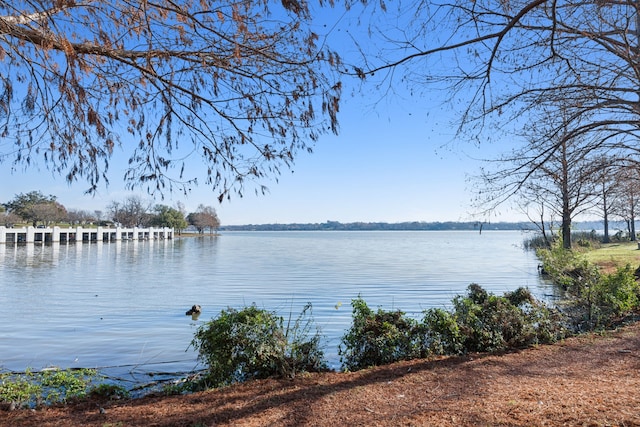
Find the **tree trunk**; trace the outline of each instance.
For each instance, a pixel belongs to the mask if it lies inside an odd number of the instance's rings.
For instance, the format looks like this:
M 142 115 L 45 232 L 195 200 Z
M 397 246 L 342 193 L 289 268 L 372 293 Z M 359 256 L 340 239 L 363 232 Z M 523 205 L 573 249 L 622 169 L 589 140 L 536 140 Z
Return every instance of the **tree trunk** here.
M 631 197 L 630 219 L 629 227 L 630 239 L 632 241 L 636 241 L 635 219 L 635 207 L 634 209 L 635 201 L 633 194 Z
M 605 184 L 603 181 L 603 190 L 602 194 L 603 200 L 603 210 L 604 232 L 603 243 L 609 243 L 610 241 L 609 231 L 608 210 L 606 193 Z
M 562 182 L 561 186 L 562 196 L 562 229 L 563 249 L 572 249 L 571 234 L 571 211 L 569 207 L 570 201 L 570 197 L 568 185 L 568 167 L 566 141 L 563 139 L 562 146 Z
M 552 244 L 551 239 L 548 235 L 547 237 L 547 231 L 544 218 L 544 208 L 541 209 L 540 222 L 540 227 L 546 247 L 551 248 Z
M 570 214 L 563 212 L 562 224 L 562 228 L 563 248 L 566 249 L 572 249 L 571 234 L 571 218 Z

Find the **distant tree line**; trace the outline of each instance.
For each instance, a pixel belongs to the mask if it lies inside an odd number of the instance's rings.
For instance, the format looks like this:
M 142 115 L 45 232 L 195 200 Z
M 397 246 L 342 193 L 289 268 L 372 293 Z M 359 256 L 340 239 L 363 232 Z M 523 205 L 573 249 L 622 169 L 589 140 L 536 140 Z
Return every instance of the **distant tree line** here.
M 498 230 L 532 230 L 532 224 L 524 222 L 500 222 L 491 224 L 475 222 L 417 222 L 419 221 L 409 222 L 390 223 L 382 222 L 361 222 L 343 223 L 335 221 L 328 221 L 323 223 L 286 224 L 238 225 L 228 225 L 219 228 L 223 231 L 341 231 L 372 231 L 376 230 L 385 231 L 427 231 L 450 230 L 471 231 Z
M 539 231 L 536 225 L 530 222 L 502 222 L 492 223 L 447 221 L 443 222 L 422 222 L 418 221 L 393 223 L 381 222 L 359 222 L 345 223 L 334 221 L 328 221 L 323 223 L 264 224 L 232 225 L 221 226 L 218 230 L 225 231 L 474 231 L 478 232 L 487 231 Z M 602 230 L 603 221 L 580 221 L 573 224 L 574 230 Z M 623 221 L 613 221 L 608 224 L 616 230 L 616 235 L 625 235 L 628 224 Z M 559 230 L 560 223 L 548 224 Z
M 65 208 L 53 195 L 45 195 L 38 191 L 32 191 L 25 194 L 20 193 L 8 202 L 0 204 L 0 225 L 11 226 L 18 223 L 26 223 L 35 227 L 40 225 L 47 226 L 55 224 L 84 225 L 115 225 L 125 227 L 172 227 L 179 233 L 191 225 L 201 233 L 208 231 L 212 233 L 220 227 L 220 221 L 214 208 L 200 204 L 196 211 L 187 214 L 183 205 L 179 203 L 174 207 L 161 204 L 154 204 L 137 196 L 131 196 L 122 201 L 113 201 L 107 206 L 106 211 L 98 210 L 91 211 Z

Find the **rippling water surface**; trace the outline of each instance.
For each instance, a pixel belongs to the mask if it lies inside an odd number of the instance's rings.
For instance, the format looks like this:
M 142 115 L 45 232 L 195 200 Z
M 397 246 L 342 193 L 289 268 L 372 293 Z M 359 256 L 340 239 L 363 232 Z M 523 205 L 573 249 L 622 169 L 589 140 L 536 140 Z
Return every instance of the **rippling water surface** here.
M 535 255 L 520 248 L 526 235 L 517 232 L 393 232 L 227 232 L 217 237 L 187 238 L 170 241 L 131 241 L 93 244 L 0 246 L 0 369 L 18 371 L 49 366 L 106 368 L 113 376 L 142 376 L 151 372 L 182 372 L 200 368 L 194 350 L 188 347 L 198 324 L 215 316 L 226 307 L 238 308 L 253 303 L 286 316 L 297 315 L 306 302 L 311 302 L 316 323 L 326 337 L 326 353 L 332 365 L 338 367 L 337 345 L 351 321 L 350 300 L 361 295 L 371 307 L 396 308 L 417 316 L 426 308 L 447 306 L 455 295 L 463 293 L 468 285 L 474 281 L 497 295 L 524 285 L 540 296 L 551 291 L 537 276 Z M 204 312 L 197 322 L 184 314 L 194 304 L 201 304 Z

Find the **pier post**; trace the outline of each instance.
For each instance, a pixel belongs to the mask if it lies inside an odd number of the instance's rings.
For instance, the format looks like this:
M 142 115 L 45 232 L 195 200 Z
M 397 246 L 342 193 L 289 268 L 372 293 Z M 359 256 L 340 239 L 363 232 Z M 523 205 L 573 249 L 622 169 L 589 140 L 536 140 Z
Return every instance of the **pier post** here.
M 67 228 L 64 230 L 60 230 L 60 241 L 62 242 L 64 238 L 64 241 L 67 245 L 70 241 L 71 228 Z
M 6 227 L 4 226 L 0 226 L 0 244 L 6 244 Z
M 134 240 L 138 240 L 138 227 L 134 227 L 133 230 L 133 235 L 132 239 Z
M 102 227 L 98 227 L 97 230 L 97 239 L 96 237 L 97 242 L 103 242 L 103 229 Z
M 27 226 L 26 239 L 26 243 L 34 243 L 35 241 L 35 230 L 33 226 L 29 226 L 28 228 Z
M 51 240 L 53 242 L 60 242 L 60 227 L 58 226 L 54 226 L 53 229 Z

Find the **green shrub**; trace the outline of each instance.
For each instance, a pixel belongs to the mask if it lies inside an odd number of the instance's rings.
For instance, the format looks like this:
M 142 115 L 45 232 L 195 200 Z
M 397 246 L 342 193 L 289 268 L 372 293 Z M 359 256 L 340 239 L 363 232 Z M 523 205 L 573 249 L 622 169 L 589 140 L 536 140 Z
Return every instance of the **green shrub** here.
M 559 247 L 555 247 L 549 250 L 538 250 L 538 255 L 543 261 L 543 267 L 555 285 L 566 291 L 566 298 L 561 304 L 576 332 L 611 326 L 623 316 L 632 312 L 640 306 L 640 291 L 633 271 L 630 266 L 618 268 L 616 272 L 611 274 L 601 274 L 597 266 L 590 263 L 573 252 Z
M 374 311 L 370 309 L 362 298 L 358 297 L 352 301 L 352 312 L 353 320 L 352 325 L 343 337 L 339 349 L 339 354 L 344 368 L 350 370 L 357 370 L 372 366 L 383 365 L 402 360 L 408 360 L 420 356 L 422 347 L 420 329 L 417 321 L 408 317 L 401 311 L 385 311 L 381 309 Z
M 640 289 L 630 265 L 627 265 L 623 268 L 618 268 L 616 272 L 603 276 L 598 288 L 600 302 L 611 310 L 612 314 L 618 316 L 628 313 L 637 309 L 639 305 L 639 297 Z
M 547 238 L 541 233 L 536 233 L 535 235 L 526 239 L 523 243 L 524 248 L 528 250 L 533 250 L 549 248 L 551 243 L 548 238 Z
M 106 383 L 103 383 L 91 388 L 88 393 L 89 396 L 102 398 L 109 399 L 122 399 L 130 397 L 129 391 L 121 385 Z
M 311 306 L 309 303 L 292 326 L 290 322 L 284 327 L 284 319 L 273 312 L 258 308 L 254 305 L 238 310 L 231 308 L 222 311 L 217 318 L 203 325 L 196 331 L 192 344 L 199 352 L 199 357 L 208 364 L 208 372 L 205 380 L 211 386 L 217 387 L 256 378 L 264 378 L 272 376 L 282 376 L 293 377 L 297 373 L 303 371 L 319 371 L 327 369 L 324 354 L 320 346 L 320 336 L 317 331 L 311 336 L 312 321 L 310 318 Z
M 640 305 L 640 288 L 631 268 L 628 264 L 625 268 L 618 268 L 615 273 L 600 275 L 597 281 L 585 285 L 580 289 L 580 293 L 575 294 L 568 304 L 569 310 L 573 313 L 574 321 L 578 330 L 587 329 L 594 329 L 613 326 L 624 316 L 637 310 Z
M 553 234 L 549 233 L 546 238 L 540 231 L 527 239 L 523 243 L 524 248 L 528 250 L 548 249 L 552 246 L 562 246 L 562 236 L 560 232 Z M 571 233 L 571 239 L 575 244 L 576 246 L 589 249 L 601 247 L 604 239 L 604 235 L 598 235 L 594 229 L 590 231 L 575 231 Z
M 353 300 L 353 324 L 343 338 L 339 350 L 344 369 L 355 370 L 434 354 L 453 355 L 468 352 L 489 352 L 553 342 L 567 335 L 564 317 L 556 310 L 551 310 L 535 299 L 527 289 L 520 288 L 501 297 L 489 293 L 477 284 L 471 284 L 466 295 L 454 297 L 452 311 L 436 308 L 426 310 L 421 323 L 407 317 L 400 311 L 371 310 L 361 298 Z
M 464 296 L 456 296 L 453 301 L 455 316 L 464 339 L 464 347 L 466 351 L 477 352 L 503 350 L 507 345 L 505 334 L 512 335 L 512 333 L 503 329 L 519 329 L 521 325 L 512 305 L 505 300 L 489 294 L 477 284 L 471 284 L 468 289 L 468 294 Z
M 203 383 L 197 382 L 193 382 L 190 381 L 186 382 L 173 382 L 163 385 L 162 389 L 162 393 L 167 396 L 187 394 L 195 391 L 199 391 L 203 390 L 198 386 Z
M 454 315 L 461 333 L 464 350 L 468 352 L 488 352 L 499 351 L 514 348 L 521 348 L 532 345 L 553 342 L 566 335 L 563 319 L 558 312 L 549 309 L 543 304 L 537 301 L 526 288 L 520 288 L 501 297 L 489 293 L 476 284 L 471 284 L 468 288 L 467 296 L 458 296 L 453 299 Z
M 549 275 L 554 284 L 573 295 L 579 295 L 585 286 L 592 286 L 599 278 L 599 274 L 597 268 L 585 259 L 574 252 L 563 248 L 559 245 L 554 245 L 552 249 L 538 250 L 537 255 L 543 262 L 543 269 L 545 273 Z
M 423 341 L 424 350 L 427 354 L 448 355 L 460 354 L 464 352 L 464 337 L 457 322 L 456 318 L 452 313 L 440 308 L 432 308 L 424 312 L 423 323 L 424 336 Z
M 514 306 L 518 308 L 519 314 L 524 320 L 522 329 L 519 333 L 517 339 L 511 340 L 511 345 L 517 347 L 523 347 L 532 345 L 553 343 L 570 335 L 571 333 L 566 327 L 567 321 L 566 317 L 555 307 L 551 308 L 544 303 L 536 299 L 528 289 L 522 287 L 510 292 L 505 293 L 504 297 Z

